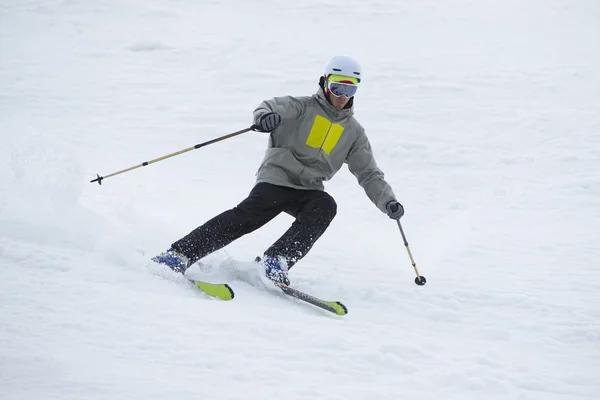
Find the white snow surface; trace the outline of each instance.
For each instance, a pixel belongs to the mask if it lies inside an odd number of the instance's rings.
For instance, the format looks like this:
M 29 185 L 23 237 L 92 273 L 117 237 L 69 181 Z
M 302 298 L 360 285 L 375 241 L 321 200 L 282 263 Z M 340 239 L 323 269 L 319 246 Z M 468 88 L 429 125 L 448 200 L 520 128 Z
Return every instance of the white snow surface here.
M 77 0 L 1 0 L 0 15 L 0 398 L 5 399 L 427 399 L 600 399 L 600 79 L 600 2 L 593 0 L 307 1 Z M 193 266 L 193 276 L 215 275 L 231 284 L 237 297 L 228 303 L 208 298 L 181 278 L 148 261 L 204 221 L 242 201 L 252 187 L 268 138 L 255 131 L 90 185 L 90 180 L 249 126 L 253 109 L 264 99 L 285 95 L 312 95 L 327 59 L 336 54 L 348 54 L 360 60 L 365 75 L 355 103 L 356 116 L 369 135 L 378 163 L 407 211 L 402 221 L 416 264 L 429 283 L 419 288 L 397 225 L 373 206 L 346 167 L 326 187 L 338 203 L 338 216 L 307 257 L 290 272 L 293 285 L 319 297 L 345 302 L 350 314 L 342 318 L 261 288 L 252 260 L 284 232 L 293 220 L 286 214 L 208 258 L 209 272 Z

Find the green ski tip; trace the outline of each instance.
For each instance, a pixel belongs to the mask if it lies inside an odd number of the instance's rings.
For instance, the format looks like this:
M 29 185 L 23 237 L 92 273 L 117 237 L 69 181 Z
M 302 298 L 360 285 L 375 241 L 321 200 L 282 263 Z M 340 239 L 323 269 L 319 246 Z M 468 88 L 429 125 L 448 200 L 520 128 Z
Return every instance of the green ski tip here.
M 232 300 L 235 296 L 233 291 L 229 285 L 225 284 L 214 284 L 198 281 L 193 281 L 194 284 L 204 292 L 210 296 L 221 299 L 226 301 L 228 300 Z
M 347 314 L 348 314 L 348 310 L 341 302 L 335 301 L 332 302 L 320 300 L 316 299 L 318 301 L 313 303 L 311 303 L 317 306 L 332 312 L 338 315 L 343 316 Z
M 334 312 L 338 315 L 346 315 L 348 312 L 347 308 L 341 303 L 339 302 L 327 302 L 328 305 L 336 311 Z

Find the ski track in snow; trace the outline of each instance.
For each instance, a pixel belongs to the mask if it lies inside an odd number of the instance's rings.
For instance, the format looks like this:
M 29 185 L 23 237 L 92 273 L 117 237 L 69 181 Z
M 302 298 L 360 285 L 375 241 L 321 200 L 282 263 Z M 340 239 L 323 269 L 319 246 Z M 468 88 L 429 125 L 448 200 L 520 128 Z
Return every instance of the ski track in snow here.
M 600 7 L 595 1 L 434 1 L 422 2 L 346 1 L 344 5 L 316 0 L 298 3 L 219 1 L 8 1 L 0 9 L 0 399 L 259 399 L 285 395 L 286 399 L 596 399 L 600 397 L 600 251 L 596 241 L 600 211 L 600 53 L 596 50 L 600 29 Z M 350 173 L 343 169 L 326 187 L 338 202 L 338 214 L 328 231 L 291 273 L 292 285 L 322 299 L 343 301 L 350 313 L 341 318 L 264 288 L 252 260 L 286 229 L 292 219 L 284 215 L 192 268 L 193 277 L 228 281 L 237 295 L 230 303 L 207 298 L 185 279 L 149 262 L 149 258 L 201 223 L 241 200 L 250 190 L 266 144 L 266 136 L 253 132 L 106 180 L 102 186 L 87 183 L 98 173 L 104 175 L 249 126 L 255 105 L 274 95 L 312 95 L 322 66 L 331 55 L 351 54 L 363 63 L 365 78 L 356 101 L 356 116 L 366 128 L 379 163 L 407 211 L 402 223 L 419 270 L 429 281 L 419 288 L 397 227 L 370 203 Z

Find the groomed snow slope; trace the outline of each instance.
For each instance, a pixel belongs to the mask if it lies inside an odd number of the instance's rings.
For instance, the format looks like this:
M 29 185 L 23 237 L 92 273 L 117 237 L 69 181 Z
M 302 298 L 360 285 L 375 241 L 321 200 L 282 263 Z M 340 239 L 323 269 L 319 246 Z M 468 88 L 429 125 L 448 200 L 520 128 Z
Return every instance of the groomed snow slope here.
M 0 399 L 344 399 L 494 399 L 545 400 L 598 399 L 600 395 L 600 282 L 598 234 L 600 227 L 600 4 L 595 1 L 467 1 L 254 1 L 35 1 L 3 0 L 0 11 Z M 379 164 L 407 211 L 402 222 L 419 269 L 429 280 L 419 288 L 396 225 L 372 205 L 346 168 L 326 188 L 338 202 L 338 214 L 331 227 L 291 275 L 294 286 L 327 299 L 343 301 L 351 311 L 343 319 L 262 289 L 251 261 L 285 231 L 292 219 L 284 215 L 211 257 L 212 271 L 234 287 L 237 299 L 228 303 L 207 299 L 183 280 L 149 263 L 148 259 L 212 216 L 237 204 L 251 189 L 268 137 L 253 132 L 91 185 L 90 180 L 249 126 L 252 110 L 263 100 L 274 96 L 313 94 L 324 63 L 335 54 L 350 54 L 362 62 L 365 78 L 356 99 L 356 116 L 367 130 Z M 197 278 L 208 273 L 194 267 Z

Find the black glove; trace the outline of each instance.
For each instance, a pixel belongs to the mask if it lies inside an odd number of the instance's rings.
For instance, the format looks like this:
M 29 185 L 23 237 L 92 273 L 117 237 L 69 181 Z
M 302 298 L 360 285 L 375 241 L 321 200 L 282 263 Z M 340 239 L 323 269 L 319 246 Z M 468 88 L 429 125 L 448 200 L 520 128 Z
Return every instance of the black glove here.
M 257 125 L 258 130 L 262 132 L 270 132 L 277 128 L 282 122 L 281 116 L 277 113 L 268 113 L 263 115 Z
M 391 219 L 398 220 L 404 215 L 404 209 L 402 205 L 397 201 L 396 200 L 392 200 L 386 204 L 386 208 L 387 214 Z

